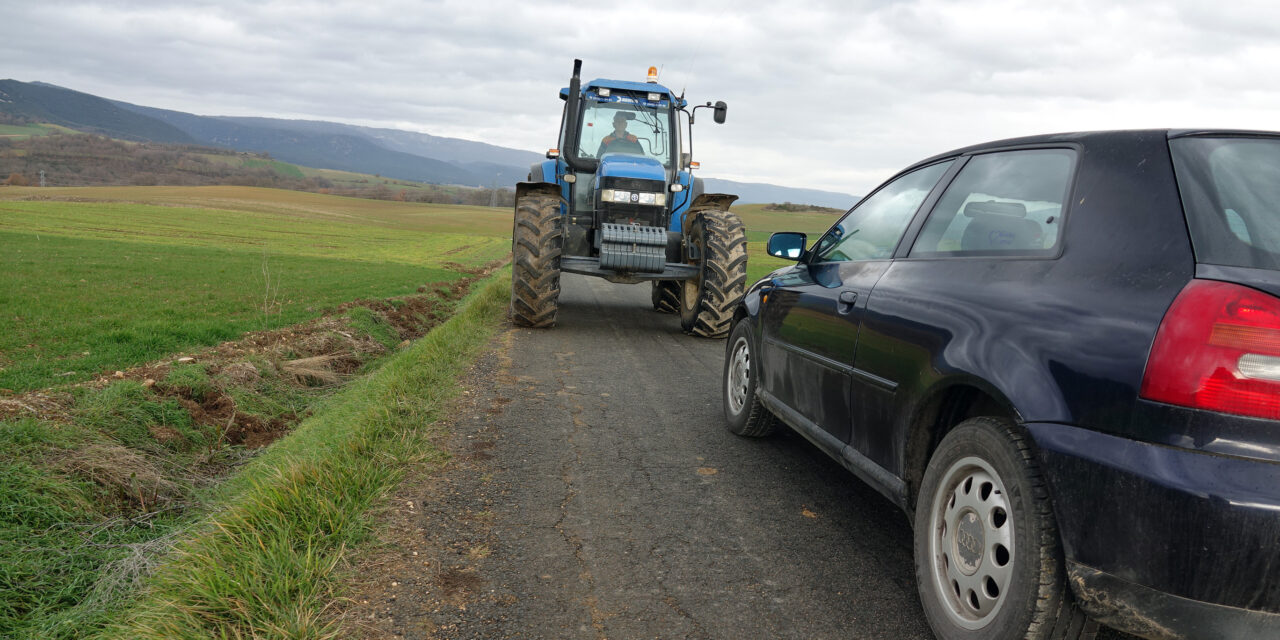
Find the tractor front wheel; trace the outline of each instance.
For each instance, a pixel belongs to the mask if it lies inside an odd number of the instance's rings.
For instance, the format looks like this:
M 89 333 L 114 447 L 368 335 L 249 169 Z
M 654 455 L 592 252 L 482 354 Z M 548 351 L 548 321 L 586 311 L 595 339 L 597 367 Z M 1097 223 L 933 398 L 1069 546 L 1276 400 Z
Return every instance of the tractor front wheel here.
M 547 328 L 555 325 L 560 291 L 560 265 L 563 242 L 562 223 L 558 197 L 544 193 L 524 193 L 516 199 L 513 238 L 513 265 L 510 310 L 513 324 L 526 327 Z
M 682 282 L 679 310 L 682 329 L 688 334 L 711 338 L 723 338 L 729 330 L 734 306 L 745 292 L 747 259 L 745 228 L 740 219 L 729 211 L 715 210 L 702 210 L 690 216 L 685 230 L 692 257 L 688 262 L 699 267 L 699 276 Z
M 652 286 L 651 299 L 654 310 L 661 313 L 675 313 L 679 310 L 681 291 L 681 283 L 677 281 L 653 281 Z

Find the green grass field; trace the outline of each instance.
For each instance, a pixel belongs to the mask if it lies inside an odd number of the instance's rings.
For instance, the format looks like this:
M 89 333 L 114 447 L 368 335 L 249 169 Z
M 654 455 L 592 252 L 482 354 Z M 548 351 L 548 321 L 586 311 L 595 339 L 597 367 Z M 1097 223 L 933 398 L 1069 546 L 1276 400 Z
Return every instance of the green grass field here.
M 810 246 L 833 224 L 838 220 L 839 215 L 820 212 L 790 212 L 768 211 L 764 210 L 765 204 L 735 205 L 731 210 L 742 219 L 747 229 L 748 249 L 748 281 L 753 283 L 773 270 L 794 263 L 768 256 L 765 249 L 768 237 L 773 233 L 781 231 L 806 232 Z
M 267 189 L 146 187 L 33 189 L 0 187 L 0 422 L 0 638 L 81 638 L 111 622 L 149 568 L 216 503 L 225 504 L 210 489 L 299 419 L 324 406 L 345 382 L 395 356 L 402 337 L 389 323 L 389 314 L 402 313 L 399 324 L 439 322 L 451 314 L 459 294 L 438 288 L 407 298 L 426 283 L 450 283 L 509 252 L 510 212 L 481 208 L 382 202 Z M 237 379 L 225 365 L 197 363 L 148 369 L 149 385 L 141 377 L 79 386 L 71 384 L 239 338 L 247 332 L 296 325 L 358 298 L 377 301 L 332 315 L 326 328 L 282 351 L 240 350 L 235 364 L 254 373 Z M 384 456 L 361 457 L 366 450 L 342 448 L 341 472 L 352 472 L 347 460 L 380 483 L 388 481 Z M 455 353 L 448 369 L 417 361 L 433 385 L 417 394 L 424 398 L 449 392 L 443 381 L 462 365 Z M 317 352 L 350 358 L 350 370 L 296 373 Z M 354 518 L 376 491 L 351 502 L 344 517 Z M 330 436 L 339 440 L 349 425 L 337 420 Z M 380 349 L 356 354 L 353 346 L 368 343 Z M 220 405 L 230 411 L 217 420 L 210 418 Z M 338 347 L 324 346 L 341 333 Z
M 78 133 L 74 131 L 57 125 L 45 124 L 27 124 L 25 125 L 0 125 L 0 137 L 12 139 L 23 139 L 35 136 L 43 136 L 59 131 L 65 133 Z
M 128 367 L 183 350 L 212 345 L 249 331 L 295 324 L 354 298 L 383 298 L 408 294 L 422 284 L 459 278 L 458 267 L 474 267 L 502 257 L 509 249 L 509 213 L 478 208 L 381 202 L 274 190 L 224 187 L 180 188 L 43 189 L 39 194 L 106 201 L 0 201 L 0 311 L 8 330 L 0 333 L 0 389 L 21 391 L 87 379 L 103 372 Z M 5 189 L 1 197 L 21 190 Z

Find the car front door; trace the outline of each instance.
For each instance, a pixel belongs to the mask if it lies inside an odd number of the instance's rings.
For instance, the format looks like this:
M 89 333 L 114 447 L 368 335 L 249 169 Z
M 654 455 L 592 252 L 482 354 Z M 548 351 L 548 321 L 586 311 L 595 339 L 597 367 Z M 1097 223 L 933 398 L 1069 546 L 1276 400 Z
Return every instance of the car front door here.
M 851 430 L 851 376 L 860 322 L 872 287 L 889 266 L 890 259 L 910 221 L 952 162 L 948 160 L 915 170 L 894 179 L 863 200 L 824 235 L 801 262 L 783 276 L 775 278 L 761 312 L 762 332 L 763 386 L 771 395 L 842 442 L 848 442 Z

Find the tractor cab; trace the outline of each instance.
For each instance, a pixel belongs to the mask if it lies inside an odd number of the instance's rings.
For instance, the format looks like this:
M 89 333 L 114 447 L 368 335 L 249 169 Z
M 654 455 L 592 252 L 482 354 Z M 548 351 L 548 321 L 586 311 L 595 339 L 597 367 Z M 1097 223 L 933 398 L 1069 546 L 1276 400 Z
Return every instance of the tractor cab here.
M 666 228 L 671 226 L 672 184 L 680 184 L 679 190 L 692 186 L 687 170 L 680 166 L 679 110 L 686 104 L 665 87 L 657 84 L 597 79 L 589 82 L 579 90 L 577 104 L 571 104 L 569 87 L 561 90 L 561 97 L 566 101 L 559 149 L 565 149 L 565 157 L 557 163 L 574 176 L 566 186 L 564 195 L 576 212 L 595 212 L 593 222 L 624 223 Z

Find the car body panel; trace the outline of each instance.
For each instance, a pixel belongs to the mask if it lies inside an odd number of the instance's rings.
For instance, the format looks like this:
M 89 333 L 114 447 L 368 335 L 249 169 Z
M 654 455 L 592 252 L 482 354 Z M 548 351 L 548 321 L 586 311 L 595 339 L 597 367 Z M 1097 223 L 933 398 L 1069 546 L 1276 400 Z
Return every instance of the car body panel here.
M 1030 423 L 1025 426 L 1036 441 L 1043 469 L 1056 490 L 1055 510 L 1069 559 L 1125 580 L 1179 597 L 1280 614 L 1280 491 L 1280 464 L 1206 453 L 1190 449 L 1157 445 L 1062 424 Z M 1137 538 L 1142 544 L 1123 544 L 1118 541 Z
M 776 271 L 749 288 L 737 314 L 751 321 L 761 355 L 760 388 L 770 395 L 769 408 L 910 513 L 929 449 L 942 436 L 924 433 L 942 421 L 947 397 L 982 397 L 985 408 L 1027 427 L 1044 466 L 1067 560 L 1080 570 L 1072 589 L 1100 617 L 1108 609 L 1088 584 L 1132 584 L 1135 602 L 1152 602 L 1172 628 L 1193 629 L 1248 613 L 1243 629 L 1280 612 L 1280 426 L 1276 422 L 1193 410 L 1139 399 L 1149 349 L 1166 311 L 1184 286 L 1195 277 L 1240 283 L 1280 296 L 1280 272 L 1195 263 L 1167 140 L 1188 133 L 1153 130 L 1048 135 L 995 142 L 940 154 L 904 169 L 895 178 L 941 160 L 956 160 L 909 225 L 892 259 L 814 267 L 807 252 L 797 265 Z M 909 251 L 934 206 L 971 157 L 984 153 L 1037 148 L 1071 148 L 1077 159 L 1063 212 L 1055 254 L 1030 257 L 1003 255 L 912 258 Z M 837 292 L 857 287 L 856 313 L 835 312 Z M 1140 614 L 1111 612 L 1107 621 L 1141 633 Z

